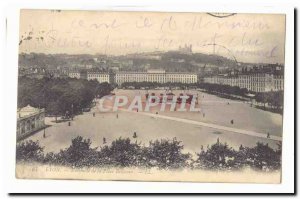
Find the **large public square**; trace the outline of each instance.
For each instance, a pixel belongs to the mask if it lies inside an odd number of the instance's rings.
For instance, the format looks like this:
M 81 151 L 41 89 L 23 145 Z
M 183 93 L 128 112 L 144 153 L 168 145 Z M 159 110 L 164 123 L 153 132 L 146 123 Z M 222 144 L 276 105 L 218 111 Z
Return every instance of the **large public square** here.
M 99 111 L 99 100 L 97 100 L 96 106 L 89 111 L 77 116 L 70 123 L 66 122 L 55 123 L 54 117 L 46 117 L 46 123 L 49 127 L 45 129 L 45 138 L 43 137 L 44 129 L 27 138 L 27 140 L 39 140 L 40 145 L 44 147 L 44 152 L 57 152 L 69 146 L 73 137 L 80 136 L 91 139 L 92 143 L 92 147 L 99 147 L 104 146 L 103 138 L 107 139 L 105 144 L 109 144 L 114 140 L 120 137 L 124 138 L 128 137 L 148 146 L 149 141 L 163 138 L 180 140 L 184 146 L 184 151 L 194 154 L 200 151 L 201 146 L 205 147 L 215 143 L 219 137 L 220 142 L 225 142 L 230 146 L 236 149 L 241 145 L 252 147 L 258 142 L 268 143 L 271 148 L 277 148 L 277 144 L 282 136 L 282 115 L 254 108 L 249 102 L 220 98 L 220 97 L 195 90 L 186 91 L 178 90 L 173 90 L 172 93 L 179 96 L 180 93 L 186 93 L 193 94 L 198 96 L 198 106 L 202 111 L 193 112 L 187 111 L 183 112 L 175 111 L 168 111 L 168 107 L 164 111 L 160 111 L 160 106 L 154 107 L 148 112 L 134 110 L 130 111 L 126 110 L 126 106 L 122 107 L 116 112 L 111 111 L 107 112 L 103 112 Z M 158 96 L 166 91 L 162 90 L 123 90 L 119 89 L 114 91 L 113 97 L 118 96 L 128 96 L 130 102 L 137 95 L 141 95 L 144 104 L 146 100 L 145 96 L 146 92 L 153 93 Z M 114 101 L 106 101 L 105 105 L 108 106 Z M 133 138 L 134 131 L 138 137 Z

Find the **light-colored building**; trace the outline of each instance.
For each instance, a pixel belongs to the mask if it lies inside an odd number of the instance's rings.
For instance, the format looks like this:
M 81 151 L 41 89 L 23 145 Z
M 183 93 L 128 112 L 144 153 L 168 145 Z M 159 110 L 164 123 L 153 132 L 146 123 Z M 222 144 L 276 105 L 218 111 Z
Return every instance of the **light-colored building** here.
M 274 75 L 273 82 L 274 80 L 273 84 L 274 82 L 274 89 L 275 91 L 280 90 L 284 90 L 284 76 L 282 75 Z
M 78 71 L 70 71 L 68 74 L 69 77 L 71 78 L 75 78 L 79 79 L 80 77 L 80 72 Z
M 18 109 L 17 114 L 17 140 L 19 140 L 41 129 L 45 127 L 45 110 L 32 107 L 30 105 L 26 105 L 28 106 Z
M 209 77 L 204 77 L 203 82 L 205 83 L 218 84 L 234 86 L 237 86 L 241 88 L 245 88 L 249 90 L 249 91 L 258 92 L 280 91 L 284 89 L 283 79 L 283 75 L 279 75 L 267 73 L 247 73 L 249 74 L 229 75 L 217 75 Z
M 71 78 L 83 79 L 87 79 L 87 70 L 83 69 L 79 69 L 79 70 L 76 69 L 74 70 L 69 71 L 68 76 Z
M 186 73 L 178 72 L 180 73 L 172 72 L 165 72 L 165 70 L 156 69 L 152 69 L 145 72 L 121 71 L 117 72 L 115 76 L 115 82 L 119 85 L 120 85 L 125 82 L 152 82 L 165 83 L 169 82 L 173 83 L 177 82 L 178 83 L 188 83 L 186 84 L 193 83 L 197 83 L 197 74 L 191 73 Z
M 88 80 L 92 80 L 96 79 L 99 83 L 107 82 L 110 83 L 110 78 L 108 73 L 98 72 L 88 71 L 87 74 L 87 78 Z
M 177 72 L 179 73 L 172 72 L 174 73 L 166 73 L 166 82 L 177 82 L 190 84 L 193 83 L 197 83 L 198 79 L 198 75 L 194 73 L 185 73 Z

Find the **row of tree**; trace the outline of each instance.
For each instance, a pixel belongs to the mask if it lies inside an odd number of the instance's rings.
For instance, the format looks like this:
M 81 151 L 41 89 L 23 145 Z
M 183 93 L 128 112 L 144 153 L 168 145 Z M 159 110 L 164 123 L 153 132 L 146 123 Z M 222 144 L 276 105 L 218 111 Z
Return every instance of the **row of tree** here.
M 122 83 L 120 87 L 124 89 L 130 89 L 130 88 L 135 89 L 139 89 L 143 88 L 146 89 L 153 89 L 161 87 L 172 88 L 178 88 L 182 89 L 193 88 L 197 88 L 197 83 L 187 84 L 189 83 L 173 82 L 162 83 L 156 82 L 149 82 L 143 81 L 145 82 L 126 82 Z
M 50 153 L 44 154 L 43 149 L 38 142 L 30 141 L 24 141 L 17 144 L 16 155 L 17 162 L 38 162 L 44 164 L 69 166 L 74 167 L 130 167 L 147 168 L 170 169 L 182 169 L 186 168 L 195 169 L 220 170 L 237 170 L 249 167 L 256 170 L 269 171 L 279 170 L 281 167 L 281 141 L 278 145 L 278 149 L 274 150 L 266 144 L 258 143 L 254 148 L 240 146 L 238 151 L 224 143 L 219 142 L 219 138 L 213 145 L 205 147 L 201 146 L 200 151 L 197 155 L 197 159 L 193 158 L 191 154 L 182 152 L 184 147 L 181 142 L 174 138 L 172 140 L 164 139 L 151 141 L 148 146 L 143 145 L 134 140 L 134 142 L 128 138 L 120 138 L 114 141 L 109 145 L 105 145 L 101 147 L 92 148 L 90 140 L 80 136 L 73 139 L 71 145 L 57 153 Z
M 283 91 L 275 91 L 256 93 L 249 91 L 245 88 L 241 88 L 237 86 L 223 85 L 219 84 L 203 83 L 194 83 L 190 84 L 177 82 L 172 83 L 170 82 L 166 83 L 152 82 L 124 82 L 121 86 L 121 88 L 126 89 L 142 89 L 140 88 L 149 89 L 153 89 L 162 87 L 169 88 L 190 89 L 197 88 L 204 89 L 206 92 L 220 95 L 221 97 L 225 95 L 228 97 L 233 96 L 239 96 L 249 98 L 247 94 L 251 93 L 254 94 L 254 98 L 258 103 L 262 103 L 264 107 L 268 107 L 271 109 L 277 109 L 282 111 L 283 105 L 283 98 L 284 94 Z
M 47 77 L 40 79 L 24 77 L 19 77 L 18 84 L 18 107 L 21 108 L 29 104 L 34 107 L 45 108 L 47 114 L 52 115 L 59 116 L 64 115 L 67 113 L 72 114 L 76 114 L 82 111 L 83 108 L 91 107 L 92 102 L 95 97 L 101 97 L 110 93 L 113 89 L 111 85 L 107 83 L 100 83 L 95 80 L 90 80 L 90 81 L 82 79 L 68 78 L 63 79 L 59 78 L 47 78 Z
M 126 89 L 131 89 L 129 88 L 136 89 L 142 89 L 140 88 L 149 89 L 153 89 L 161 87 L 171 88 L 188 89 L 198 88 L 206 90 L 207 92 L 216 93 L 220 93 L 232 95 L 246 96 L 246 95 L 249 91 L 245 88 L 241 88 L 237 86 L 223 85 L 219 84 L 203 83 L 191 83 L 171 82 L 164 83 L 154 82 L 125 82 L 121 84 L 121 88 Z
M 214 93 L 219 93 L 231 95 L 246 96 L 246 95 L 248 92 L 249 91 L 245 88 L 241 88 L 237 86 L 223 85 L 219 84 L 203 83 L 199 83 L 198 86 L 198 88 L 204 89 L 209 92 Z
M 257 102 L 262 103 L 265 108 L 266 106 L 266 105 L 273 109 L 278 109 L 282 110 L 283 108 L 283 103 L 284 95 L 283 91 L 270 91 L 272 92 L 257 93 L 255 96 L 256 103 Z
M 261 92 L 257 93 L 249 91 L 245 88 L 241 88 L 236 86 L 224 85 L 217 84 L 203 83 L 199 83 L 198 87 L 205 90 L 210 93 L 215 93 L 221 96 L 224 94 L 227 95 L 232 96 L 237 95 L 243 97 L 249 98 L 248 93 L 254 94 L 254 95 L 253 99 L 258 103 L 259 103 L 263 104 L 263 108 L 266 109 L 278 112 L 278 113 L 282 113 L 283 107 L 284 92 L 282 91 L 277 91 Z
M 256 93 L 248 91 L 246 88 L 241 88 L 236 86 L 224 85 L 216 84 L 204 83 L 200 83 L 198 86 L 199 88 L 204 89 L 208 92 L 232 95 L 236 95 L 244 97 L 248 97 L 247 94 L 250 93 L 254 94 L 254 98 L 256 102 L 261 103 L 262 103 L 264 107 L 268 106 L 269 108 L 274 109 L 281 109 L 282 111 L 283 105 L 284 92 L 282 91 L 276 91 L 262 92 Z

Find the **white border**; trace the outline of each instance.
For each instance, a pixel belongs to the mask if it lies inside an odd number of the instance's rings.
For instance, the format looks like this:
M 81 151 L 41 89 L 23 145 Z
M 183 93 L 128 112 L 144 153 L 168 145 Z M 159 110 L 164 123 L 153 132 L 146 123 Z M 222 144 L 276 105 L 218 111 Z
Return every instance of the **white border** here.
M 274 6 L 270 3 L 266 6 L 250 3 L 242 5 L 234 4 L 231 0 L 224 3 L 218 0 L 208 0 L 204 6 L 201 2 L 192 0 L 186 1 L 165 1 L 158 3 L 154 6 L 152 1 L 104 1 L 100 2 L 92 1 L 76 0 L 68 1 L 48 0 L 46 1 L 22 1 L 17 4 L 12 3 L 8 3 L 4 11 L 8 21 L 6 37 L 5 63 L 0 74 L 4 75 L 0 79 L 4 90 L 0 93 L 4 95 L 3 104 L 3 114 L 0 120 L 3 123 L 1 132 L 2 150 L 5 158 L 1 161 L 2 167 L 1 171 L 4 175 L 5 183 L 5 192 L 103 192 L 110 192 L 114 193 L 121 192 L 188 192 L 235 193 L 242 193 L 246 192 L 255 193 L 263 192 L 278 193 L 288 193 L 294 191 L 294 82 L 294 11 L 292 6 L 286 6 L 283 2 Z M 286 40 L 285 63 L 286 67 L 285 76 L 285 90 L 283 138 L 283 159 L 282 184 L 256 184 L 196 183 L 153 182 L 120 182 L 86 181 L 46 180 L 19 180 L 15 178 L 15 141 L 16 107 L 17 99 L 16 95 L 17 81 L 18 36 L 19 8 L 52 9 L 93 10 L 109 10 L 156 11 L 195 12 L 227 12 L 250 13 L 281 13 L 286 14 Z

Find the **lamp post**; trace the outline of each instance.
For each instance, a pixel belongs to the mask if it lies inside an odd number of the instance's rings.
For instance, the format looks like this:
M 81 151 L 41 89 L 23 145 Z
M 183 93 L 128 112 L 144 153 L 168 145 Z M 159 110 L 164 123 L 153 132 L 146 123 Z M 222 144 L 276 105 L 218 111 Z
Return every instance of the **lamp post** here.
M 46 135 L 45 131 L 46 127 L 45 129 L 44 127 L 43 138 L 46 138 Z
M 71 118 L 73 121 L 73 104 L 72 102 L 71 109 Z

